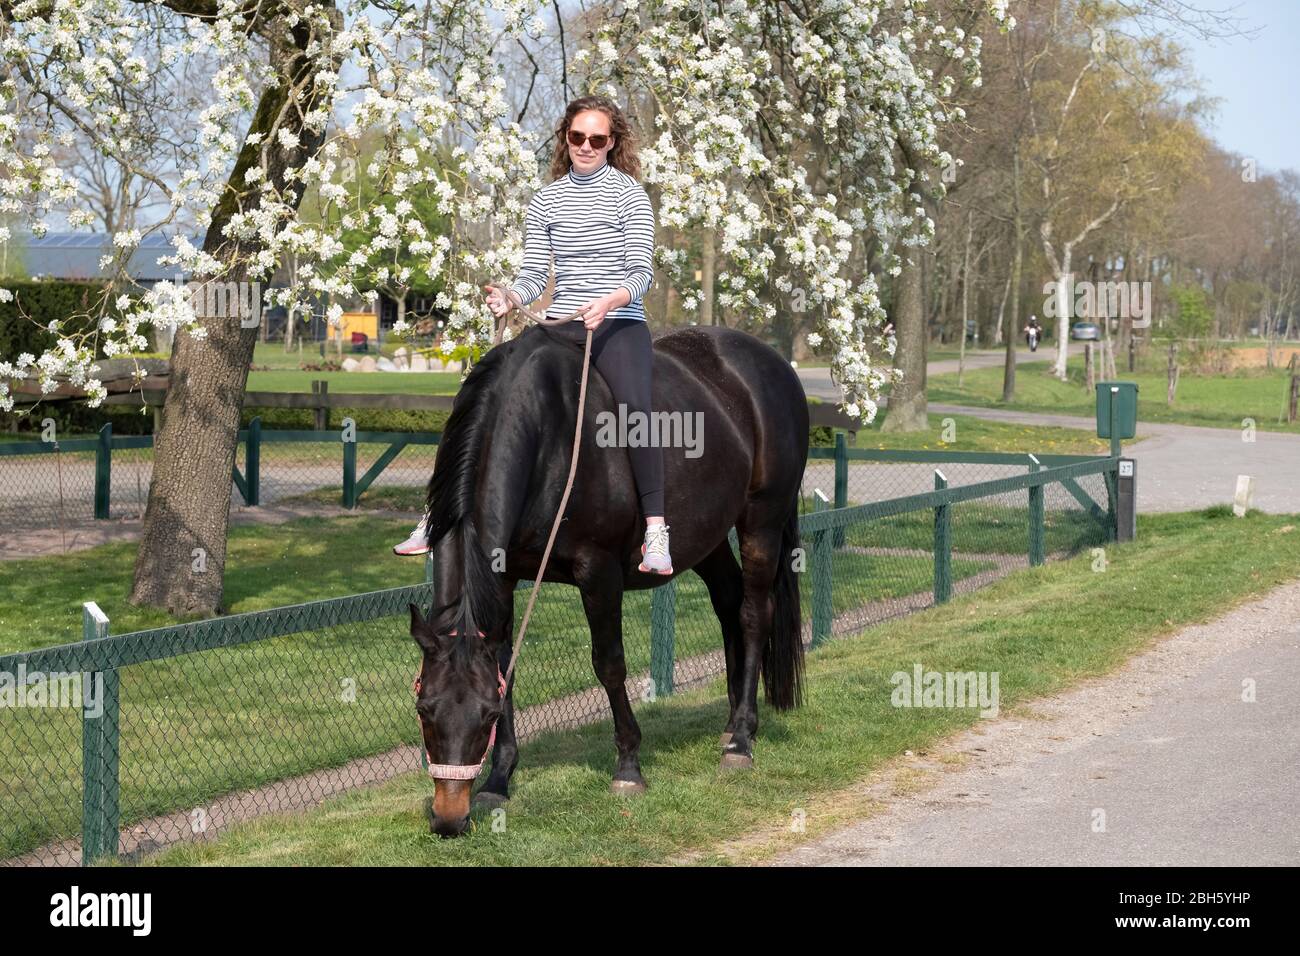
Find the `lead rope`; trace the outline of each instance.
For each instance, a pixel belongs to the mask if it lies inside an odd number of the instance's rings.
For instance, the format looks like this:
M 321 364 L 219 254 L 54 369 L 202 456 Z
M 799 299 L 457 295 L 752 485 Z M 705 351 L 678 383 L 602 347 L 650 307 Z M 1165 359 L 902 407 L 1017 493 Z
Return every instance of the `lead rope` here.
M 578 461 L 593 334 L 591 329 L 586 329 L 586 335 L 575 431 L 569 471 L 561 501 L 555 517 L 522 620 L 519 632 L 514 642 L 508 667 L 504 675 L 504 686 L 508 688 L 513 674 L 548 561 L 574 483 Z M 563 318 L 549 319 L 515 302 L 504 285 L 494 283 L 489 286 L 499 290 L 513 309 L 519 311 L 527 318 L 542 326 L 557 326 L 573 320 L 582 314 L 586 309 L 578 310 Z M 494 339 L 494 346 L 501 342 L 511 309 L 507 310 L 501 317 Z

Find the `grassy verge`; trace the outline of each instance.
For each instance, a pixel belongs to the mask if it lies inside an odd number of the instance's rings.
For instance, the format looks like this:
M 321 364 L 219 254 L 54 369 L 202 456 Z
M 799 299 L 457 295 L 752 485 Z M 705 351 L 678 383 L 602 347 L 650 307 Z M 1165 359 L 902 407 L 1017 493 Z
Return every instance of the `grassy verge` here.
M 802 709 L 781 715 L 764 709 L 753 773 L 723 774 L 718 769 L 717 734 L 726 719 L 722 685 L 637 707 L 644 738 L 642 761 L 651 790 L 636 802 L 617 799 L 606 792 L 614 756 L 608 723 L 546 737 L 526 746 L 504 832 L 494 832 L 480 816 L 470 837 L 447 842 L 429 836 L 420 805 L 430 792 L 428 781 L 413 773 L 381 787 L 331 800 L 317 812 L 251 821 L 204 845 L 177 847 L 157 859 L 168 864 L 427 865 L 433 864 L 532 865 L 656 863 L 689 850 L 702 853 L 749 830 L 787 825 L 793 810 L 844 788 L 905 749 L 918 749 L 979 719 L 973 710 L 892 708 L 890 675 L 917 662 L 936 671 L 998 670 L 1002 707 L 1010 707 L 1088 676 L 1105 673 L 1164 634 L 1205 619 L 1295 576 L 1300 562 L 1297 516 L 1233 518 L 1221 508 L 1206 513 L 1143 517 L 1136 544 L 1111 549 L 1108 571 L 1094 574 L 1087 556 L 1019 573 L 946 605 L 826 646 L 809 660 L 808 700 Z
M 1057 454 L 1107 454 L 1110 445 L 1086 430 L 1049 426 L 1029 426 L 984 420 L 968 416 L 929 414 L 928 420 L 929 427 L 924 431 L 905 433 L 886 433 L 880 429 L 889 414 L 885 409 L 871 427 L 858 431 L 855 447 L 883 450 L 910 450 L 1004 452 L 1027 452 Z M 931 392 L 931 401 L 939 401 Z
M 1139 422 L 1163 422 L 1240 429 L 1244 418 L 1253 418 L 1258 429 L 1300 434 L 1300 423 L 1278 423 L 1289 378 L 1283 370 L 1271 372 L 1253 368 L 1216 376 L 1182 375 L 1173 407 L 1166 403 L 1166 377 L 1164 371 L 1123 372 L 1118 378 L 1139 383 Z M 1094 416 L 1095 400 L 1084 387 L 1082 354 L 1072 354 L 1068 368 L 1069 380 L 1063 383 L 1048 374 L 1048 361 L 1023 364 L 1017 368 L 1015 401 L 1009 404 L 1001 403 L 1002 368 L 972 369 L 964 374 L 962 387 L 958 389 L 956 373 L 937 374 L 928 380 L 928 395 L 930 402 L 1015 409 L 1030 412 Z

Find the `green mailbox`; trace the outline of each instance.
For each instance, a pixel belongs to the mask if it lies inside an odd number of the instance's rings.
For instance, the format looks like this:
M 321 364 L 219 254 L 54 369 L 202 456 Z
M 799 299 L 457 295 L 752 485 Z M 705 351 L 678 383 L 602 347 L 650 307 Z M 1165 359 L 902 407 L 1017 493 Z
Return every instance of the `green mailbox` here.
M 1096 420 L 1098 437 L 1116 440 L 1134 438 L 1136 434 L 1138 385 L 1134 382 L 1118 381 L 1114 382 L 1099 382 L 1096 387 Z M 1112 422 L 1114 422 L 1116 434 L 1112 434 Z

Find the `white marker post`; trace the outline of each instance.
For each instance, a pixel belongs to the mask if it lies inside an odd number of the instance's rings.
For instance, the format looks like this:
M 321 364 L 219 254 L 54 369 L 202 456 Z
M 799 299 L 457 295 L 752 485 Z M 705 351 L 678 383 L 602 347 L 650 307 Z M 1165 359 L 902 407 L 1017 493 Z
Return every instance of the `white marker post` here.
M 1239 475 L 1237 479 L 1233 508 L 1234 516 L 1243 517 L 1251 507 L 1253 499 L 1254 481 L 1253 476 Z

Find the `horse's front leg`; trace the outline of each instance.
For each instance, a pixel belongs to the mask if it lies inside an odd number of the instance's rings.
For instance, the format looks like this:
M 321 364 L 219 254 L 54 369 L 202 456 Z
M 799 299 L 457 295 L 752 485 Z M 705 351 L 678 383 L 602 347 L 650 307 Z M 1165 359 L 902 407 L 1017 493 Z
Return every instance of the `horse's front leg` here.
M 495 743 L 492 753 L 491 769 L 487 779 L 473 800 L 477 805 L 493 807 L 499 806 L 508 800 L 510 780 L 516 768 L 518 760 L 518 748 L 514 725 L 513 694 L 514 678 L 512 674 L 503 703 L 503 711 L 498 723 Z M 498 655 L 498 667 L 503 674 L 508 667 L 512 652 L 514 633 L 513 599 L 517 579 L 503 579 L 501 585 L 504 623 L 501 627 L 501 640 Z
M 575 563 L 575 578 L 580 589 L 592 639 L 592 660 L 595 673 L 608 695 L 614 723 L 617 758 L 611 789 L 614 793 L 641 793 L 646 787 L 639 765 L 640 730 L 635 720 L 626 690 L 626 669 L 621 626 L 623 583 L 621 565 L 612 555 L 601 555 Z

